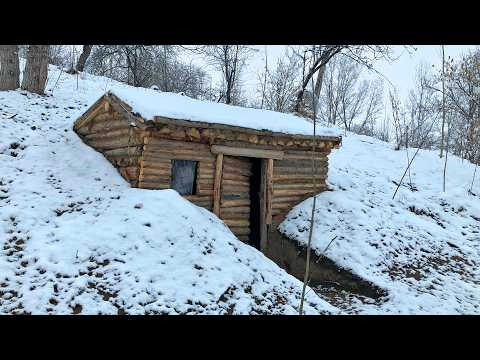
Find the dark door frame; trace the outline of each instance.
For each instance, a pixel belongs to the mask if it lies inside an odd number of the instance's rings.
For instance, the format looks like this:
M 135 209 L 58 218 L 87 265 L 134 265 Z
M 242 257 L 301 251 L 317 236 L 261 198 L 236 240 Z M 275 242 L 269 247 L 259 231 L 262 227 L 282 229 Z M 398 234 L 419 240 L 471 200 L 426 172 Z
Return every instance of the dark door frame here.
M 264 253 L 268 246 L 268 231 L 272 221 L 273 178 L 273 160 L 283 158 L 283 151 L 277 151 L 258 149 L 246 149 L 224 146 L 212 145 L 212 153 L 217 154 L 214 187 L 213 212 L 218 216 L 220 206 L 221 188 L 221 182 L 223 175 L 223 155 L 255 158 L 261 160 L 259 202 L 260 200 L 260 250 Z

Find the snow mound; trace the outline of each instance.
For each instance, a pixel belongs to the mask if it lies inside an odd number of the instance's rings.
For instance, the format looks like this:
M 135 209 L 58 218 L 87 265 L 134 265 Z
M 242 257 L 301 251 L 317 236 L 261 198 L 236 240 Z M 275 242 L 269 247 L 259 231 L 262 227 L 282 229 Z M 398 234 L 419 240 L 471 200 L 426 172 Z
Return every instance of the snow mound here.
M 256 250 L 238 240 L 215 215 L 185 200 L 172 190 L 155 191 L 130 188 L 106 159 L 83 143 L 72 130 L 73 121 L 108 88 L 128 88 L 109 79 L 90 75 L 80 78 L 63 73 L 51 66 L 46 96 L 39 96 L 21 91 L 0 92 L 0 245 L 0 313 L 67 314 L 272 314 L 293 314 L 297 312 L 302 284 Z M 337 309 L 309 290 L 306 306 L 306 313 L 338 313 Z
M 322 253 L 332 238 L 337 237 L 326 252 L 326 256 L 341 266 L 387 290 L 388 296 L 382 303 L 370 304 L 350 299 L 343 305 L 350 312 L 373 313 L 404 313 L 451 314 L 480 313 L 480 183 L 476 180 L 470 193 L 474 165 L 449 154 L 447 169 L 446 193 L 442 193 L 442 180 L 444 159 L 439 159 L 438 152 L 420 150 L 394 200 L 392 196 L 407 164 L 406 150 L 394 151 L 390 145 L 369 137 L 349 134 L 343 138 L 342 148 L 333 151 L 329 158 L 328 181 L 334 191 L 318 194 L 314 234 L 312 245 L 318 253 Z M 303 244 L 307 243 L 312 201 L 312 197 L 294 208 L 279 228 L 282 232 Z M 409 149 L 410 160 L 415 149 Z

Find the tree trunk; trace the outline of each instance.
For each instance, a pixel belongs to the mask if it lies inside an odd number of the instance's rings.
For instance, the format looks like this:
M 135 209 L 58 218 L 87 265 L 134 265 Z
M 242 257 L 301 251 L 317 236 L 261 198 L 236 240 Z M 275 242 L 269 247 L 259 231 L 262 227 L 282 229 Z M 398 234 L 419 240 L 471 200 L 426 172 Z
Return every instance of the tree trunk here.
M 20 74 L 19 66 L 18 45 L 0 45 L 0 91 L 7 90 L 13 90 L 19 88 L 19 72 Z
M 88 58 L 89 57 L 93 46 L 91 45 L 83 45 L 83 50 L 77 62 L 76 67 L 76 71 L 79 72 L 83 72 L 85 67 L 86 62 Z
M 323 82 L 326 66 L 326 64 L 319 69 L 315 85 L 314 92 L 315 93 L 314 106 L 316 113 L 318 113 L 318 108 L 319 100 Z
M 442 121 L 441 136 L 440 157 L 441 159 L 443 155 L 444 143 L 444 137 L 445 117 L 446 119 L 445 112 L 445 58 L 444 45 L 442 45 Z
M 43 95 L 45 88 L 48 72 L 48 55 L 49 45 L 30 45 L 28 49 L 26 62 L 22 84 L 21 89 Z

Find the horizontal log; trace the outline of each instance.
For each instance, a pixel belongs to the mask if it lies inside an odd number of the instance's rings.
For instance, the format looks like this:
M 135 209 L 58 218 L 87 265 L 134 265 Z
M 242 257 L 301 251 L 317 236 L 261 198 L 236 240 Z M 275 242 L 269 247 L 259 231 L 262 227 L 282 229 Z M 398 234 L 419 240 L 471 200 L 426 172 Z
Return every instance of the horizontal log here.
M 201 157 L 209 158 L 210 162 L 211 162 L 215 160 L 213 156 L 211 156 L 211 154 L 206 152 L 188 149 L 176 149 L 162 148 L 154 149 L 150 146 L 149 145 L 145 145 L 145 152 L 151 154 L 149 153 L 156 154 L 176 154 L 177 156 L 181 155 L 189 157 L 189 156 L 194 155 Z
M 283 160 L 275 161 L 274 165 L 280 167 L 300 167 L 311 168 L 312 166 L 312 159 L 310 158 L 311 159 L 295 160 Z M 320 165 L 328 164 L 326 159 L 316 159 L 315 162 L 315 166 L 317 167 Z
M 223 170 L 223 174 L 225 175 L 229 175 L 236 176 L 234 175 L 248 177 L 252 176 L 252 172 L 249 170 L 245 169 L 228 167 L 224 167 Z
M 213 187 L 214 186 L 198 185 L 197 185 L 196 189 L 196 193 L 200 193 L 204 195 L 205 195 L 204 193 L 205 191 L 209 192 L 214 190 Z M 213 197 L 213 194 L 212 195 Z
M 87 126 L 80 128 L 77 132 L 83 135 L 99 133 L 104 133 L 109 131 L 130 129 L 130 127 L 128 122 L 124 120 L 113 119 L 105 121 L 99 122 L 95 122 L 93 121 Z
M 203 207 L 209 210 L 211 210 L 213 205 L 213 202 L 210 198 L 210 200 L 192 199 L 185 199 L 187 200 L 198 206 Z
M 186 149 L 202 151 L 210 153 L 210 148 L 208 145 L 201 143 L 189 141 L 168 140 L 166 139 L 157 137 L 157 134 L 154 130 L 148 138 L 146 138 L 145 143 L 155 148 L 162 147 L 160 148 L 179 149 Z
M 197 189 L 197 194 L 200 195 L 209 195 L 213 196 L 213 188 L 211 189 L 207 189 L 199 188 L 201 189 Z
M 156 189 L 160 190 L 165 189 L 169 189 L 170 187 L 170 185 L 165 183 L 149 182 L 140 181 L 139 183 L 139 187 L 141 188 L 148 189 Z
M 130 166 L 132 167 L 120 167 L 119 170 L 121 175 L 128 180 L 136 179 L 138 178 L 139 168 L 134 166 Z
M 296 159 L 311 159 L 312 157 L 312 153 L 311 149 L 301 150 L 293 150 L 289 149 L 284 151 L 284 159 L 289 159 L 287 160 Z M 318 158 L 327 158 L 327 157 L 329 153 L 329 149 L 325 148 L 316 148 L 315 151 L 315 157 Z
M 224 165 L 231 166 L 239 166 L 247 168 L 251 169 L 252 165 L 252 161 L 250 159 L 246 158 L 229 156 L 224 156 Z
M 143 151 L 141 146 L 132 146 L 128 147 L 124 147 L 107 150 L 103 151 L 104 155 L 109 156 L 137 156 L 141 155 Z
M 123 137 L 109 138 L 94 140 L 90 140 L 84 139 L 85 143 L 92 147 L 96 149 L 103 150 L 109 150 L 123 147 L 132 146 L 138 146 L 143 143 L 140 141 L 136 141 L 135 139 L 131 139 L 127 136 L 121 136 Z
M 244 199 L 224 200 L 222 197 L 221 202 L 221 212 L 224 208 L 241 207 L 246 206 L 250 206 L 250 199 L 246 198 Z
M 311 152 L 309 155 L 308 153 L 304 155 L 286 155 L 284 156 L 284 160 L 295 161 L 312 161 L 312 156 Z M 316 153 L 315 160 L 318 161 L 327 161 L 328 159 L 326 153 L 325 155 L 321 155 L 321 153 Z
M 162 143 L 158 142 L 150 142 L 151 137 L 146 137 L 145 142 L 146 146 L 153 151 L 157 151 L 162 149 L 166 150 L 175 151 L 195 151 L 204 153 L 211 154 L 210 150 L 207 145 L 203 144 L 188 142 L 175 141 Z
M 142 134 L 137 130 L 132 128 L 132 129 L 127 128 L 127 129 L 110 130 L 105 132 L 89 134 L 85 135 L 85 139 L 90 140 L 108 139 L 125 136 L 130 137 L 134 140 L 135 137 L 142 142 L 143 142 Z
M 313 194 L 317 194 L 322 192 L 328 190 L 328 187 L 325 185 L 321 186 L 320 185 L 314 193 L 311 189 L 290 189 L 284 190 L 286 189 L 276 190 L 274 188 L 274 197 L 275 197 L 298 196 L 303 195 L 307 196 L 308 195 L 312 196 Z
M 249 236 L 247 235 L 242 235 L 236 234 L 234 233 L 240 241 L 247 243 L 249 242 Z
M 159 175 L 145 174 L 145 173 L 138 176 L 139 177 L 139 181 L 152 182 L 165 184 L 169 186 L 170 186 L 171 182 L 169 177 L 167 177 Z
M 197 172 L 197 181 L 211 182 L 213 185 L 214 180 L 214 176 L 211 175 L 213 174 L 207 173 L 207 174 L 199 172 Z
M 207 152 L 190 149 L 180 149 L 160 148 L 154 149 L 149 145 L 145 145 L 145 152 L 150 154 L 173 154 L 177 156 L 177 157 L 182 156 L 186 159 L 190 159 L 192 155 L 197 157 L 206 158 L 212 163 L 215 159 L 211 154 Z
M 244 147 L 232 147 L 217 145 L 212 145 L 211 149 L 212 153 L 217 154 L 221 153 L 225 155 L 240 156 L 257 158 L 261 158 L 282 159 L 283 157 L 283 151 L 266 150 L 262 149 L 256 149 Z
M 283 221 L 286 216 L 291 210 L 292 209 L 272 209 L 272 216 L 273 216 L 272 220 L 272 224 L 279 224 Z
M 157 152 L 153 153 L 144 151 L 143 155 L 143 159 L 147 161 L 151 161 L 153 162 L 159 160 L 185 160 L 209 162 L 213 163 L 214 159 L 203 157 L 199 155 L 195 154 L 184 155 L 180 154 L 161 152 Z
M 145 168 L 144 166 L 143 171 L 144 174 L 160 176 L 171 178 L 171 170 L 166 168 L 162 169 L 150 168 Z
M 228 172 L 229 173 L 223 173 L 222 179 L 225 181 L 225 180 L 232 181 L 238 181 L 244 183 L 249 183 L 250 180 L 249 177 L 241 174 Z
M 210 175 L 201 174 L 197 172 L 196 178 L 197 180 L 197 182 L 199 182 L 207 184 L 212 184 L 213 186 L 214 180 Z
M 222 180 L 222 186 L 227 185 L 243 187 L 248 187 L 248 189 L 250 185 L 249 178 L 247 177 L 240 178 L 239 180 L 233 180 L 223 177 Z
M 249 214 L 250 212 L 250 207 L 248 206 L 239 206 L 235 207 L 226 207 L 222 208 L 221 214 Z
M 207 171 L 212 171 L 213 174 L 215 170 L 215 161 L 209 161 L 207 162 L 199 162 L 199 167 L 204 170 Z
M 248 213 L 230 213 L 223 211 L 221 211 L 220 214 L 220 218 L 226 220 L 249 220 L 250 216 L 250 214 Z
M 91 120 L 88 125 L 83 128 L 86 128 L 89 133 L 102 132 L 108 130 L 112 130 L 122 128 L 130 128 L 130 123 L 120 114 L 116 112 L 106 112 L 98 115 Z
M 282 210 L 286 209 L 293 208 L 296 204 L 292 202 L 288 203 L 276 203 L 272 204 L 272 209 Z
M 210 196 L 206 196 L 192 195 L 185 195 L 184 198 L 191 201 L 199 201 L 208 200 L 212 201 L 214 199 Z
M 274 166 L 273 172 L 274 176 L 279 175 L 296 174 L 301 175 L 299 174 L 305 175 L 312 174 L 312 169 L 307 167 L 302 168 L 300 167 L 282 167 Z M 325 167 L 317 167 L 315 173 L 318 174 L 326 174 L 327 172 L 327 168 Z
M 292 174 L 277 174 L 273 176 L 273 180 L 277 182 L 289 181 L 299 181 L 312 182 L 313 175 L 311 174 L 300 174 L 294 173 Z M 324 176 L 324 174 L 323 173 L 320 177 L 318 171 L 316 174 L 316 178 L 318 178 Z
M 314 186 L 311 182 L 307 183 L 274 183 L 273 187 L 275 191 L 276 190 L 297 189 L 308 189 L 313 190 L 316 188 L 320 189 L 323 188 L 323 184 L 320 182 L 318 178 L 317 177 L 317 182 Z
M 229 228 L 231 232 L 235 234 L 237 237 L 240 236 L 246 236 L 250 235 L 251 232 L 250 227 L 236 227 L 230 226 Z
M 279 196 L 290 196 L 314 194 L 310 189 L 304 189 L 284 190 L 275 190 L 274 188 L 273 195 L 274 197 Z M 317 189 L 319 193 L 322 189 Z
M 140 164 L 145 168 L 169 170 L 171 169 L 171 160 L 167 159 L 160 159 L 155 161 L 151 161 L 145 160 L 141 157 Z
M 250 225 L 250 224 L 249 220 L 231 220 L 228 219 L 224 220 L 224 222 L 227 226 L 232 227 L 249 227 Z
M 288 203 L 297 203 L 302 201 L 303 200 L 309 196 L 301 195 L 297 195 L 295 196 L 281 196 L 273 197 L 272 202 L 273 204 Z
M 114 166 L 119 167 L 134 166 L 138 166 L 139 164 L 139 157 L 137 156 L 133 157 L 117 156 L 106 156 L 107 160 L 109 160 Z
M 241 186 L 243 187 L 236 185 L 223 185 L 222 183 L 221 191 L 222 193 L 227 194 L 239 194 L 243 193 L 248 194 L 250 190 L 249 186 Z
M 213 166 L 209 166 L 213 164 L 212 162 L 206 162 L 208 163 L 203 162 L 199 162 L 198 166 L 197 171 L 203 175 L 207 176 L 208 175 L 212 175 L 212 177 L 214 176 L 215 172 L 215 170 Z

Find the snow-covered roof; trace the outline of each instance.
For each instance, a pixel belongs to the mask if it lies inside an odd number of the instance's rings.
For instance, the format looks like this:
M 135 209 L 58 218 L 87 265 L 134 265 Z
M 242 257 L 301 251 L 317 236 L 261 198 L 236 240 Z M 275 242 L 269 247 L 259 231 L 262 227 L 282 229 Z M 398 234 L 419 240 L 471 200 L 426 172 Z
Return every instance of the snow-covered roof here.
M 293 135 L 313 135 L 313 123 L 303 118 L 293 115 L 267 110 L 248 108 L 207 101 L 198 100 L 179 94 L 155 91 L 151 89 L 127 87 L 117 87 L 109 92 L 114 95 L 132 107 L 132 112 L 140 114 L 146 120 L 153 120 L 155 116 L 173 119 L 194 121 L 227 125 L 259 130 L 283 133 Z M 334 137 L 339 137 L 341 133 L 338 128 L 323 126 L 316 124 L 316 132 L 317 136 Z

